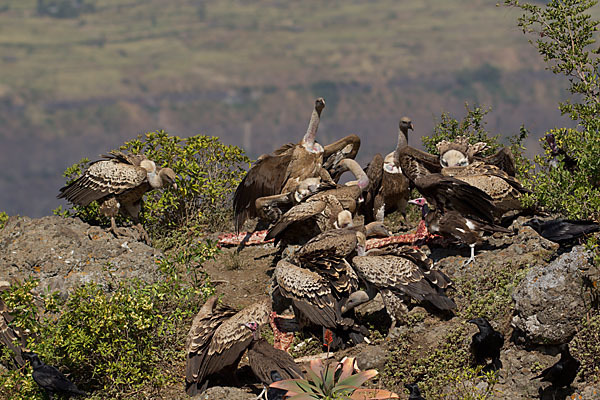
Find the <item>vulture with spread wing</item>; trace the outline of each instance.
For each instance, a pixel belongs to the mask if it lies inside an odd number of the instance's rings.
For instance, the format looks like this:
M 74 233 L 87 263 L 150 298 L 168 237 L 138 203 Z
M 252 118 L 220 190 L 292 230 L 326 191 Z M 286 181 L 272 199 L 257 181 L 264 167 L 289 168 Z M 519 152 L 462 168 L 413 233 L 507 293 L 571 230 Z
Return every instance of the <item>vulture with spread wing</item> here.
M 103 159 L 92 163 L 81 177 L 61 189 L 58 198 L 63 198 L 74 204 L 82 206 L 87 206 L 94 201 L 98 202 L 100 206 L 99 210 L 101 214 L 111 219 L 111 230 L 116 235 L 128 235 L 125 231 L 117 228 L 115 218 L 119 213 L 132 219 L 136 227 L 143 239 L 148 240 L 147 234 L 141 225 L 139 219 L 142 198 L 145 193 L 153 189 L 167 187 L 175 184 L 176 175 L 171 168 L 157 168 L 154 162 L 141 155 L 126 154 L 119 152 L 114 152 Z
M 253 334 L 244 324 L 254 322 L 260 325 L 267 323 L 271 309 L 271 299 L 265 299 L 243 309 L 237 313 L 228 307 L 216 307 L 217 296 L 213 296 L 207 300 L 193 321 L 186 343 L 187 360 L 186 365 L 186 391 L 190 397 L 205 390 L 208 383 L 207 378 L 211 375 L 226 370 L 232 374 L 243 354 L 253 340 Z

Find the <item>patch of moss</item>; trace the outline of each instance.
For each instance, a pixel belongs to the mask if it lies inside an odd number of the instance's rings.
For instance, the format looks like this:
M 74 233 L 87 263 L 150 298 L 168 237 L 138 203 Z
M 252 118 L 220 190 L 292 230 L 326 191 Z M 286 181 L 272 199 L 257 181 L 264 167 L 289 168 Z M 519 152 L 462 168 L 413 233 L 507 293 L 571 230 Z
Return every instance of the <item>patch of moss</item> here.
M 600 380 L 600 312 L 595 310 L 595 315 L 589 318 L 584 318 L 581 323 L 579 331 L 573 339 L 570 346 L 573 356 L 581 361 L 581 368 L 579 374 L 587 382 L 596 382 Z

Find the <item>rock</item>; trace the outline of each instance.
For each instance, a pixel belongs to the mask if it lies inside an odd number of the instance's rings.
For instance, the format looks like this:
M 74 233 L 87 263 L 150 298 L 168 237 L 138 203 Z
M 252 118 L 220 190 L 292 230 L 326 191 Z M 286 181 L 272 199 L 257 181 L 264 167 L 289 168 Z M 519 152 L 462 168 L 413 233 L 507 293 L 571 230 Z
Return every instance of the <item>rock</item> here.
M 197 400 L 255 400 L 257 396 L 235 387 L 224 387 L 216 386 L 208 389 L 201 394 L 192 397 L 192 399 Z
M 389 356 L 388 351 L 381 346 L 368 345 L 356 356 L 356 360 L 358 364 L 358 367 L 362 370 L 373 369 L 382 370 Z
M 83 283 L 94 281 L 109 289 L 113 283 L 129 278 L 138 278 L 147 282 L 154 282 L 158 278 L 157 259 L 161 254 L 156 250 L 142 243 L 122 238 L 116 239 L 113 234 L 97 226 L 91 226 L 77 219 L 50 216 L 37 219 L 25 217 L 11 217 L 4 228 L 0 231 L 0 277 L 9 281 L 23 280 L 30 276 L 40 280 L 38 290 L 57 290 L 64 293 Z
M 512 325 L 523 333 L 528 342 L 536 344 L 555 344 L 566 343 L 575 335 L 578 323 L 585 314 L 590 304 L 589 296 L 583 290 L 585 277 L 584 272 L 590 268 L 589 263 L 590 253 L 585 251 L 584 246 L 576 246 L 571 252 L 562 255 L 547 266 L 537 265 L 531 268 L 527 275 L 519 285 L 513 294 L 515 308 Z

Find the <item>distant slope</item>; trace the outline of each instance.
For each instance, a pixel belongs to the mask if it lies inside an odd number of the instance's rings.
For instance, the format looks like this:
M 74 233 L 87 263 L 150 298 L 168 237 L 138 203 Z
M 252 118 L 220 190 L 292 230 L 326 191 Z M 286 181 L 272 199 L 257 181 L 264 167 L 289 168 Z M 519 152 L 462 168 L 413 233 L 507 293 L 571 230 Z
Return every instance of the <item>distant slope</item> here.
M 312 0 L 290 2 L 283 0 L 227 0 L 215 2 L 200 0 L 83 0 L 95 9 L 73 18 L 55 18 L 38 13 L 36 0 L 8 0 L 0 10 L 0 136 L 2 143 L 0 167 L 11 174 L 0 174 L 0 210 L 36 216 L 47 214 L 59 203 L 53 197 L 65 180 L 60 176 L 65 167 L 85 156 L 92 158 L 145 131 L 163 128 L 182 137 L 199 133 L 221 136 L 225 142 L 244 146 L 252 156 L 272 150 L 276 144 L 298 139 L 305 129 L 315 95 L 325 97 L 327 104 L 319 134 L 322 143 L 353 132 L 364 138 L 360 160 L 367 160 L 376 151 L 387 151 L 394 145 L 397 120 L 403 113 L 412 116 L 418 135 L 431 133 L 435 117 L 445 110 L 463 115 L 463 102 L 481 102 L 494 107 L 489 128 L 504 134 L 514 133 L 523 122 L 537 134 L 550 127 L 567 124 L 556 111 L 556 102 L 566 96 L 557 79 L 544 69 L 543 62 L 515 25 L 516 13 L 486 0 L 436 1 L 363 0 L 327 2 Z

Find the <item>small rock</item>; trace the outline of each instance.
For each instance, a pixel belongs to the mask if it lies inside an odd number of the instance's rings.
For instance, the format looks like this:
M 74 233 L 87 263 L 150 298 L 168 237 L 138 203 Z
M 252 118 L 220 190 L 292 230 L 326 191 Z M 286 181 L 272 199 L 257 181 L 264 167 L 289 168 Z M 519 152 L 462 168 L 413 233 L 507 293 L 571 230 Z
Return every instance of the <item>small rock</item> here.
M 358 366 L 361 370 L 372 369 L 382 370 L 387 360 L 388 356 L 388 351 L 381 346 L 377 346 L 369 345 L 364 348 L 356 357 L 356 359 Z
M 200 400 L 255 400 L 257 396 L 250 393 L 246 392 L 241 389 L 234 387 L 224 387 L 216 386 L 208 389 L 201 394 L 195 396 L 191 399 Z

